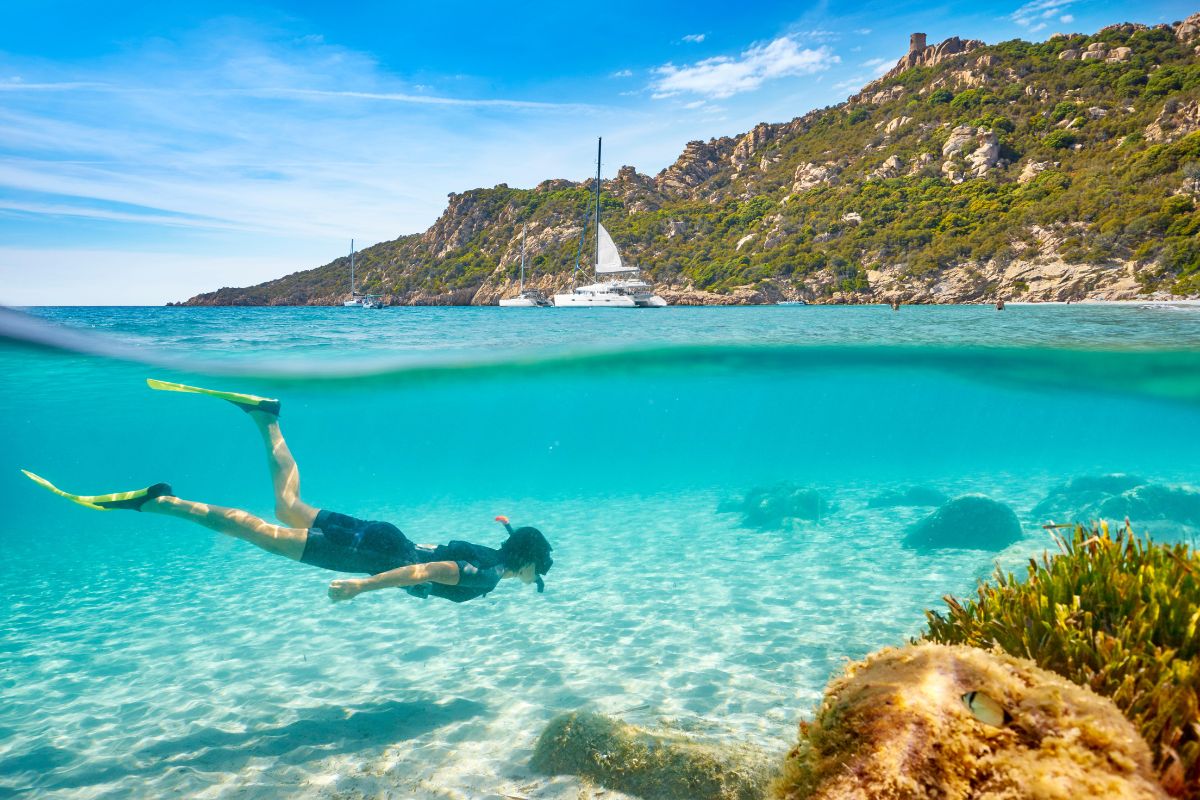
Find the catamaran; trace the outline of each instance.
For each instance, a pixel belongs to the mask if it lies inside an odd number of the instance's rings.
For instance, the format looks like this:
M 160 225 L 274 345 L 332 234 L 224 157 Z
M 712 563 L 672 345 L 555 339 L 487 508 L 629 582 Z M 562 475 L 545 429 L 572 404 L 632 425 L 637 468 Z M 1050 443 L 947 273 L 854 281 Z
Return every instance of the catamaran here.
M 523 226 L 522 239 L 520 273 L 520 287 L 518 296 L 511 298 L 504 298 L 499 300 L 499 307 L 547 307 L 551 305 L 550 301 L 540 289 L 525 289 L 524 284 L 526 253 L 527 226 Z
M 604 307 L 615 308 L 660 307 L 666 306 L 667 302 L 653 293 L 650 285 L 639 277 L 639 267 L 625 265 L 610 235 L 600 222 L 600 176 L 602 140 L 598 140 L 595 210 L 596 239 L 595 244 L 595 283 L 574 287 L 570 293 L 554 295 L 553 301 L 556 307 Z M 631 275 L 625 278 L 611 277 L 618 275 Z
M 350 265 L 350 284 L 351 294 L 350 299 L 342 303 L 346 307 L 363 307 L 365 298 L 356 293 L 355 288 L 355 251 L 354 242 L 353 238 L 351 242 Z

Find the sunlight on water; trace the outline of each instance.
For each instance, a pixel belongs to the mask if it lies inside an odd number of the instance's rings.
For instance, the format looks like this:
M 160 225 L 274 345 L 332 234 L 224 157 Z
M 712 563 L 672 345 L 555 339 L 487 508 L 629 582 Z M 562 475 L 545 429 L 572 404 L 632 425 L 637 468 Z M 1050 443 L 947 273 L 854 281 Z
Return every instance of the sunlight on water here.
M 576 797 L 578 782 L 532 776 L 526 765 L 536 736 L 551 716 L 583 707 L 782 751 L 841 663 L 921 633 L 924 613 L 948 593 L 965 593 L 998 562 L 1013 569 L 1049 544 L 1034 508 L 1055 485 L 1074 476 L 1126 472 L 1166 486 L 1196 482 L 1195 449 L 1180 445 L 1200 434 L 1200 313 L 1187 309 L 1075 308 L 983 313 L 981 309 L 812 309 L 669 310 L 663 316 L 503 318 L 477 310 L 388 311 L 362 328 L 329 310 L 39 309 L 41 317 L 102 333 L 156 364 L 40 347 L 10 338 L 0 351 L 0 412 L 5 456 L 0 491 L 8 522 L 0 536 L 0 578 L 10 610 L 0 620 L 0 792 L 76 798 L 144 796 L 317 796 L 394 791 L 401 797 Z M 380 591 L 334 607 L 324 593 L 334 574 L 278 558 L 174 519 L 126 512 L 100 513 L 67 503 L 27 482 L 17 468 L 32 469 L 72 492 L 107 492 L 169 481 L 180 497 L 273 513 L 261 441 L 243 413 L 212 398 L 148 391 L 147 376 L 274 396 L 283 400 L 282 427 L 301 467 L 304 497 L 314 505 L 396 524 L 418 543 L 461 538 L 495 546 L 504 537 L 495 514 L 542 528 L 556 549 L 544 596 L 509 580 L 485 598 L 460 605 Z M 978 492 L 1011 506 L 1022 523 L 1022 538 L 999 552 L 970 548 L 924 552 L 904 546 L 904 533 L 932 507 L 872 507 L 880 493 L 915 486 L 954 496 Z M 819 518 L 756 526 L 739 504 L 749 490 L 782 482 L 817 491 L 828 505 Z M 365 356 L 391 360 L 391 366 L 351 377 L 336 375 L 338 362 Z M 1191 537 L 1196 531 L 1165 519 L 1133 520 L 1160 536 Z M 1028 345 L 1080 345 L 1080 327 L 1107 350 L 1011 349 Z M 572 330 L 593 353 L 575 359 L 555 350 Z

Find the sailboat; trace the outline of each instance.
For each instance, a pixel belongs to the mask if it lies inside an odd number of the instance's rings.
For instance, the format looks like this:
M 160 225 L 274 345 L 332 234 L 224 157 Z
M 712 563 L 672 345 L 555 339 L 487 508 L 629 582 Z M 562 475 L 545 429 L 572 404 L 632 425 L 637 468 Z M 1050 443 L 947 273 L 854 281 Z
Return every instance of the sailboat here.
M 355 292 L 355 252 L 354 241 L 352 238 L 351 242 L 350 265 L 350 284 L 351 294 L 350 299 L 342 303 L 346 307 L 360 307 L 364 306 L 364 298 Z
M 598 140 L 595 210 L 596 244 L 595 257 L 595 283 L 574 287 L 570 293 L 556 294 L 553 299 L 555 307 L 603 307 L 616 308 L 661 307 L 666 306 L 667 302 L 653 293 L 649 284 L 640 279 L 638 267 L 625 265 L 610 235 L 600 222 L 600 177 L 602 140 Z M 624 278 L 617 278 L 618 275 L 631 275 Z
M 523 226 L 521 254 L 520 277 L 520 287 L 518 296 L 511 298 L 504 298 L 499 300 L 499 307 L 547 307 L 551 305 L 550 301 L 541 290 L 535 288 L 526 290 L 524 286 L 524 277 L 525 273 L 527 226 Z

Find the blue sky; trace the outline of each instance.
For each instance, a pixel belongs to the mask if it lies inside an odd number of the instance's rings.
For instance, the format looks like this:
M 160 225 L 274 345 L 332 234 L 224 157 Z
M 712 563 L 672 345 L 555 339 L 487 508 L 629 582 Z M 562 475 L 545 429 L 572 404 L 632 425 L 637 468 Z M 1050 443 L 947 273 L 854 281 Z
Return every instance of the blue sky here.
M 325 263 L 347 251 L 352 237 L 361 247 L 426 229 L 443 210 L 447 192 L 503 183 L 526 187 L 553 176 L 582 179 L 594 171 L 595 137 L 605 137 L 605 176 L 627 163 L 651 175 L 673 162 L 687 141 L 744 132 L 760 121 L 783 121 L 844 99 L 906 52 L 909 32 L 926 31 L 931 44 L 953 35 L 993 42 L 1016 38 L 1040 40 L 1057 31 L 1091 32 L 1116 22 L 1168 23 L 1200 10 L 1200 3 L 1049 0 L 947 4 L 893 2 L 481 3 L 235 3 L 7 1 L 0 10 L 0 304 L 158 304 L 228 285 L 248 285 Z

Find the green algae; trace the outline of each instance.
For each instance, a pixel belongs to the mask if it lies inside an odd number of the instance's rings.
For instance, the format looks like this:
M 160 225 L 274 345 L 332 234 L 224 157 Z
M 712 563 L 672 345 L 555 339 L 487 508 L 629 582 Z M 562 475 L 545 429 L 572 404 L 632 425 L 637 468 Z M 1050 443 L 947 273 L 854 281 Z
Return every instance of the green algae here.
M 1148 745 L 1111 701 L 1025 659 L 968 646 L 925 643 L 901 648 L 887 648 L 851 665 L 830 682 L 814 721 L 801 724 L 799 741 L 787 757 L 771 793 L 780 800 L 1047 800 L 1073 797 L 1115 800 L 1162 800 L 1165 796 L 1157 782 Z M 972 713 L 964 699 L 983 693 L 1004 712 L 989 720 Z
M 569 774 L 587 778 L 605 787 L 650 800 L 761 800 L 773 775 L 771 758 L 753 748 L 709 745 L 675 733 L 652 733 L 603 715 L 589 712 L 574 712 L 554 718 L 540 736 L 530 763 L 532 770 L 546 775 Z
M 1061 553 L 1030 561 L 1024 582 L 998 569 L 992 582 L 980 585 L 976 599 L 964 603 L 947 596 L 948 613 L 928 612 L 928 641 L 997 647 L 1013 655 L 1023 657 L 1110 698 L 1135 725 L 1152 748 L 1162 784 L 1171 794 L 1193 800 L 1200 797 L 1200 627 L 1200 557 L 1185 544 L 1158 544 L 1134 534 L 1128 523 L 1113 535 L 1105 523 L 1088 527 L 1075 526 L 1067 537 L 1057 538 Z

